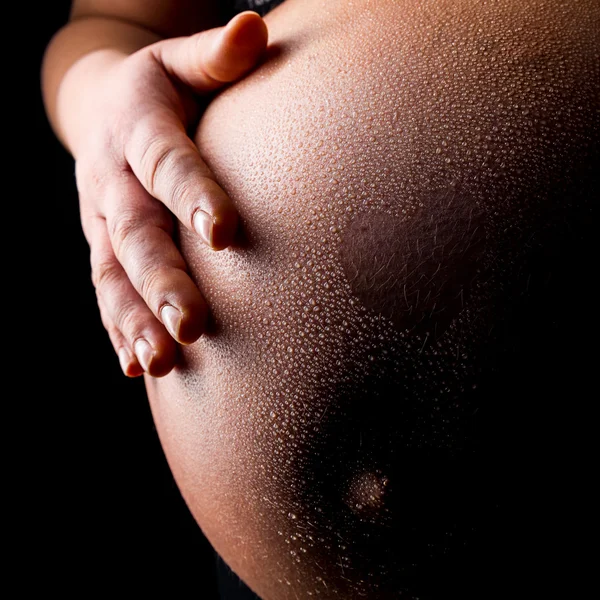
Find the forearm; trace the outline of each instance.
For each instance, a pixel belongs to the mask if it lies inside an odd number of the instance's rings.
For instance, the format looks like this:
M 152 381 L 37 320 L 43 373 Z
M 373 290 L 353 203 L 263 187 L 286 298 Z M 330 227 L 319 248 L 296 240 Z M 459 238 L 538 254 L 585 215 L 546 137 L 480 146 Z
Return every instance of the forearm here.
M 56 34 L 47 48 L 42 66 L 42 91 L 47 114 L 52 128 L 60 140 L 71 153 L 75 154 L 82 123 L 89 123 L 88 107 L 95 94 L 95 89 L 103 71 L 115 62 L 160 39 L 157 34 L 144 28 L 113 19 L 101 18 L 88 18 L 70 22 Z
M 115 7 L 110 1 L 92 1 L 80 0 L 73 3 L 70 21 L 54 35 L 45 52 L 41 73 L 42 92 L 47 114 L 53 130 L 70 152 L 74 153 L 77 139 L 82 124 L 89 120 L 90 101 L 96 96 L 98 83 L 105 69 L 142 48 L 164 38 L 175 37 L 210 28 L 218 24 L 218 17 L 213 2 L 164 2 L 160 0 L 142 3 L 135 1 L 118 3 Z

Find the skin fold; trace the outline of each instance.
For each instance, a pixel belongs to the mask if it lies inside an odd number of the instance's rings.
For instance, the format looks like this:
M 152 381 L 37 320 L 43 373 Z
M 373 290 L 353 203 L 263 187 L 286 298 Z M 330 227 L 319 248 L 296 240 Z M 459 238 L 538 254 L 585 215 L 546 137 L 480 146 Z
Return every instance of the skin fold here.
M 527 394 L 533 384 L 511 384 L 513 356 L 548 329 L 557 258 L 588 217 L 597 182 L 600 8 L 596 2 L 511 1 L 339 2 L 289 0 L 266 16 L 270 45 L 264 65 L 216 97 L 202 118 L 195 140 L 211 170 L 238 207 L 243 226 L 237 245 L 215 254 L 182 229 L 179 242 L 184 257 L 211 309 L 211 329 L 198 342 L 183 349 L 178 366 L 166 378 L 146 380 L 155 422 L 173 474 L 198 524 L 227 563 L 265 600 L 308 598 L 446 598 L 452 592 L 492 597 L 475 584 L 475 570 L 499 568 L 506 580 L 498 496 L 507 479 L 503 432 L 489 424 L 504 410 L 536 400 Z

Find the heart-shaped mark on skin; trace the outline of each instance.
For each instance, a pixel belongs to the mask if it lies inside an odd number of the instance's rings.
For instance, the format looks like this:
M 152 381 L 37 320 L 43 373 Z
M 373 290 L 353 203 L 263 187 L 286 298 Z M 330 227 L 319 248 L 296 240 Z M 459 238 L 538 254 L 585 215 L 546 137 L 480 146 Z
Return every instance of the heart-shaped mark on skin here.
M 485 246 L 485 234 L 482 213 L 472 198 L 453 189 L 431 192 L 423 201 L 423 205 L 409 216 L 399 218 L 381 211 L 364 212 L 356 217 L 344 231 L 340 251 L 344 271 L 353 291 L 365 307 L 390 319 L 398 330 L 419 334 L 430 333 L 436 339 L 442 334 L 466 304 L 469 293 L 481 268 L 481 261 Z

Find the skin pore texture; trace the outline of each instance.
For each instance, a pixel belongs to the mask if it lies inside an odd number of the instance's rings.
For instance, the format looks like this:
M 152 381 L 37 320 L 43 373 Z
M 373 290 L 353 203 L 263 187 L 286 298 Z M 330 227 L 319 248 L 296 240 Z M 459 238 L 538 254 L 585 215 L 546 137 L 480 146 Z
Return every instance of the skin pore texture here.
M 493 445 L 481 432 L 477 415 L 497 400 L 486 383 L 500 367 L 519 339 L 535 329 L 528 307 L 543 299 L 554 254 L 565 234 L 587 215 L 592 192 L 592 166 L 597 163 L 600 7 L 596 1 L 365 1 L 289 0 L 267 15 L 271 47 L 264 65 L 211 102 L 195 136 L 204 158 L 238 208 L 244 226 L 239 244 L 217 254 L 181 230 L 180 244 L 191 271 L 212 310 L 213 326 L 197 343 L 184 348 L 179 366 L 165 378 L 146 381 L 154 419 L 173 474 L 198 524 L 227 563 L 265 600 L 308 598 L 425 598 L 433 579 L 444 589 L 457 563 L 468 573 L 463 554 L 490 533 L 480 523 L 494 522 Z

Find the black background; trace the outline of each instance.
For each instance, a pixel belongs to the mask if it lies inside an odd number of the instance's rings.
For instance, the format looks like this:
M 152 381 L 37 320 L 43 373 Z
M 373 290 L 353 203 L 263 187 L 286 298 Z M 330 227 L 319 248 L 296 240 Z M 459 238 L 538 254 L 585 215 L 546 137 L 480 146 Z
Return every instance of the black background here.
M 89 249 L 81 231 L 72 160 L 53 135 L 43 110 L 39 85 L 40 61 L 49 38 L 67 20 L 69 1 L 19 5 L 4 26 L 18 34 L 5 56 L 3 81 L 5 109 L 4 168 L 4 375 L 2 424 L 7 445 L 4 464 L 11 477 L 6 489 L 14 507 L 3 514 L 6 525 L 16 533 L 9 547 L 21 589 L 33 587 L 87 597 L 91 591 L 148 593 L 168 588 L 167 597 L 215 598 L 214 553 L 190 515 L 171 476 L 154 429 L 142 381 L 125 379 L 100 320 L 90 276 Z M 510 525 L 516 536 L 504 563 L 518 563 L 518 573 L 530 575 L 524 588 L 515 587 L 510 597 L 573 597 L 595 569 L 587 546 L 595 540 L 592 516 L 597 444 L 597 297 L 595 293 L 596 251 L 590 235 L 582 246 L 565 255 L 567 279 L 560 295 L 553 299 L 554 340 L 542 331 L 534 352 L 524 353 L 520 371 L 530 377 L 529 397 L 536 400 L 527 407 L 506 395 L 513 408 L 503 441 L 509 453 L 527 447 L 519 478 L 523 488 L 510 491 L 511 498 L 523 498 L 525 508 Z
M 16 531 L 12 554 L 22 588 L 41 585 L 44 589 L 86 596 L 89 590 L 146 592 L 168 587 L 170 597 L 192 596 L 209 600 L 216 598 L 215 554 L 192 518 L 172 478 L 155 431 L 142 380 L 125 379 L 100 320 L 90 276 L 89 250 L 81 230 L 72 159 L 53 135 L 43 110 L 39 79 L 42 56 L 50 37 L 68 20 L 69 1 L 18 4 L 6 25 L 20 33 L 5 59 L 16 72 L 16 79 L 5 78 L 8 101 L 14 104 L 9 111 L 8 127 L 11 132 L 10 160 L 5 164 L 6 204 L 13 217 L 5 217 L 5 302 L 9 309 L 5 319 L 11 371 L 4 394 L 6 407 L 17 410 L 5 413 L 4 426 L 9 442 L 8 462 L 15 477 L 10 488 L 15 510 L 12 526 Z

